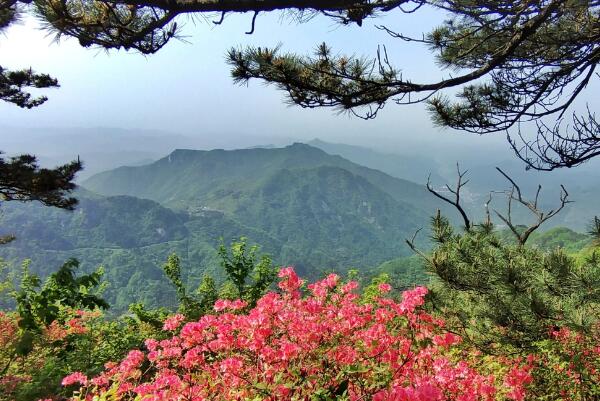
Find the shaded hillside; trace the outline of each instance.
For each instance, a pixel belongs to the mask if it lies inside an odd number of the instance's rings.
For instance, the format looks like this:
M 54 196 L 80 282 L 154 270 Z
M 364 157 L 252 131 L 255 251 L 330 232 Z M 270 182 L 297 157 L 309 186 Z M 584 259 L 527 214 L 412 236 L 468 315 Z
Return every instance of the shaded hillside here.
M 484 205 L 488 199 L 490 191 L 502 191 L 510 188 L 510 183 L 494 169 L 499 166 L 518 183 L 526 196 L 533 198 L 539 184 L 543 186 L 540 196 L 540 208 L 550 210 L 558 207 L 559 201 L 560 184 L 565 185 L 573 202 L 568 204 L 562 212 L 544 224 L 544 228 L 563 226 L 580 231 L 584 230 L 594 215 L 600 215 L 600 203 L 596 201 L 600 195 L 600 176 L 597 162 L 591 162 L 586 169 L 568 170 L 559 170 L 550 172 L 526 171 L 520 161 L 511 159 L 491 164 L 474 161 L 479 159 L 473 155 L 460 159 L 462 169 L 468 171 L 469 184 L 463 188 L 462 199 L 465 207 L 474 220 L 484 219 Z M 423 155 L 405 155 L 382 153 L 365 147 L 327 142 L 316 139 L 308 143 L 333 155 L 339 155 L 355 163 L 382 171 L 392 176 L 419 183 L 425 183 L 430 172 L 432 185 L 441 191 L 446 183 L 454 185 L 456 178 L 456 160 L 447 160 L 444 165 Z M 515 220 L 524 223 L 531 221 L 532 215 L 528 210 L 516 206 L 514 212 Z M 504 195 L 496 193 L 492 206 L 503 212 L 506 204 Z M 451 217 L 455 216 L 455 211 L 443 209 L 446 215 Z M 488 155 L 493 159 L 494 155 Z
M 128 248 L 144 246 L 170 241 L 183 239 L 189 234 L 184 224 L 188 219 L 187 214 L 172 211 L 152 201 L 125 196 L 107 198 L 96 196 L 79 191 L 77 196 L 81 201 L 74 212 L 66 212 L 60 209 L 46 207 L 36 204 L 20 204 L 13 202 L 2 204 L 1 230 L 5 233 L 16 233 L 18 242 L 25 241 L 37 244 L 45 249 L 59 251 L 80 248 L 96 248 L 101 247 Z
M 233 212 L 237 219 L 247 225 L 259 228 L 285 242 L 287 248 L 292 249 L 304 256 L 294 264 L 307 260 L 320 268 L 361 267 L 370 266 L 397 255 L 407 254 L 408 250 L 404 244 L 404 239 L 411 236 L 428 218 L 426 214 L 402 202 L 397 201 L 365 179 L 340 168 L 324 166 L 312 169 L 280 170 L 264 180 L 253 190 L 238 198 Z
M 217 247 L 221 238 L 230 239 L 245 235 L 265 245 L 265 250 L 275 255 L 280 252 L 280 242 L 260 230 L 247 227 L 219 213 L 209 212 L 190 218 L 187 214 L 170 210 L 153 201 L 123 196 L 104 198 L 80 191 L 77 195 L 81 202 L 75 211 L 69 212 L 33 204 L 3 203 L 0 224 L 2 234 L 10 233 L 17 236 L 16 240 L 0 248 L 0 256 L 13 264 L 14 269 L 25 259 L 32 259 L 31 270 L 44 276 L 58 268 L 66 259 L 74 257 L 80 259 L 83 270 L 90 271 L 101 265 L 105 268 L 105 278 L 109 283 L 106 296 L 115 309 L 122 310 L 133 301 L 142 300 L 149 305 L 171 305 L 175 300 L 175 294 L 164 278 L 161 267 L 169 254 L 177 252 L 185 263 L 184 275 L 191 286 L 196 285 L 206 270 L 218 272 Z

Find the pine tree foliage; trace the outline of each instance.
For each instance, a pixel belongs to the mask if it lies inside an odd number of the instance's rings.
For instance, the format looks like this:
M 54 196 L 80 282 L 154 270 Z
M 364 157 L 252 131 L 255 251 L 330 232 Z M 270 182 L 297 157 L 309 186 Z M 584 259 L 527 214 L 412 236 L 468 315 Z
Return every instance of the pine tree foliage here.
M 538 206 L 540 185 L 533 200 L 526 199 L 521 189 L 513 179 L 500 169 L 497 170 L 512 184 L 512 188 L 504 193 L 508 200 L 507 212 L 502 213 L 494 209 L 496 216 L 505 224 L 506 232 L 512 234 L 513 241 L 499 238 L 491 217 L 490 206 L 492 194 L 486 204 L 487 217 L 484 223 L 473 224 L 461 206 L 461 190 L 469 180 L 465 180 L 466 174 L 457 166 L 458 181 L 455 188 L 445 186 L 454 199 L 441 194 L 428 183 L 430 192 L 454 206 L 465 219 L 463 230 L 457 232 L 440 212 L 432 218 L 430 239 L 435 246 L 429 254 L 419 251 L 411 239 L 406 242 L 424 260 L 426 267 L 432 275 L 432 289 L 430 297 L 433 307 L 441 311 L 461 334 L 475 342 L 482 349 L 492 351 L 496 345 L 515 347 L 519 350 L 529 349 L 550 336 L 552 332 L 564 327 L 575 329 L 579 332 L 591 330 L 600 318 L 600 250 L 597 246 L 577 257 L 569 255 L 559 247 L 548 251 L 527 245 L 528 238 L 546 221 L 559 213 L 568 201 L 568 191 L 561 185 L 560 205 L 549 211 L 542 211 Z M 527 208 L 535 218 L 527 227 L 513 221 L 514 202 Z M 598 217 L 594 219 L 589 232 L 593 236 L 597 236 Z
M 5 201 L 37 201 L 47 206 L 51 206 L 69 210 L 73 210 L 77 204 L 77 199 L 69 195 L 76 187 L 74 181 L 76 173 L 82 169 L 82 163 L 78 160 L 52 169 L 40 168 L 34 155 L 20 155 L 15 157 L 5 158 L 0 151 L 0 202 Z M 12 235 L 0 236 L 0 245 L 13 241 L 16 237 Z
M 20 107 L 29 109 L 39 106 L 47 100 L 46 96 L 33 97 L 27 90 L 27 88 L 34 88 L 38 89 L 47 88 L 54 88 L 59 86 L 57 80 L 46 74 L 38 74 L 29 69 L 25 69 L 14 71 L 3 68 L 0 64 L 0 100 L 15 104 Z M 21 5 L 16 0 L 0 0 L 0 35 L 10 25 L 19 20 L 22 9 Z
M 72 210 L 77 203 L 76 199 L 67 195 L 76 187 L 73 182 L 75 175 L 83 167 L 79 160 L 60 166 L 54 169 L 43 169 L 38 166 L 36 157 L 31 155 L 22 155 L 6 159 L 0 151 L 0 201 L 11 200 L 28 201 L 37 200 L 47 205 Z M 0 65 L 0 100 L 28 109 L 39 106 L 47 100 L 46 96 L 33 97 L 27 90 L 31 88 L 38 89 L 59 87 L 58 81 L 47 74 L 37 74 L 32 69 L 12 70 L 7 69 Z M 14 0 L 0 0 L 0 35 L 2 35 L 7 27 L 19 20 L 25 4 Z M 4 244 L 13 240 L 14 236 L 5 236 L 0 238 L 0 244 Z
M 232 67 L 234 80 L 244 83 L 251 79 L 260 79 L 273 84 L 288 94 L 290 102 L 305 107 L 332 107 L 372 119 L 386 103 L 409 104 L 423 101 L 427 103 L 436 124 L 479 134 L 506 132 L 517 137 L 508 138 L 516 153 L 530 168 L 545 169 L 574 166 L 600 154 L 600 141 L 597 119 L 589 110 L 573 114 L 573 122 L 569 128 L 564 126 L 563 119 L 577 96 L 593 81 L 599 77 L 596 68 L 600 59 L 599 37 L 600 15 L 600 2 L 558 1 L 520 1 L 487 2 L 483 1 L 437 1 L 413 2 L 419 7 L 425 5 L 443 10 L 451 16 L 448 20 L 420 38 L 408 37 L 387 26 L 378 27 L 398 40 L 423 43 L 433 51 L 442 67 L 453 72 L 451 77 L 425 82 L 417 82 L 403 75 L 400 68 L 393 65 L 386 49 L 379 49 L 376 59 L 369 59 L 339 54 L 325 44 L 320 45 L 314 55 L 307 57 L 267 48 L 232 49 L 227 58 Z M 523 122 L 532 122 L 536 128 L 533 138 L 517 130 Z M 458 86 L 457 102 L 453 102 L 439 91 Z M 557 121 L 554 125 L 548 123 L 548 119 Z
M 22 155 L 9 158 L 0 157 L 0 201 L 38 201 L 46 205 L 71 210 L 76 206 L 78 200 L 68 195 L 76 186 L 73 181 L 77 172 L 82 169 L 82 163 L 78 160 L 52 169 L 40 168 L 34 155 Z
M 548 338 L 553 327 L 568 327 L 580 330 L 588 330 L 600 317 L 600 250 L 595 250 L 581 261 L 558 249 L 548 252 L 521 244 L 500 242 L 490 225 L 475 225 L 471 230 L 457 233 L 443 215 L 432 218 L 432 239 L 436 245 L 433 252 L 426 257 L 426 266 L 435 277 L 432 294 L 432 303 L 447 316 L 453 316 L 458 328 L 484 348 L 490 344 L 506 344 L 522 348 L 531 347 L 535 342 Z
M 54 88 L 59 86 L 56 79 L 47 74 L 40 74 L 36 73 L 31 69 L 25 69 L 14 71 L 5 69 L 0 65 L 0 99 L 7 102 L 12 103 L 22 108 L 30 109 L 39 106 L 49 99 L 45 96 L 33 97 L 27 90 L 27 88 L 34 88 L 38 89 L 45 88 Z
M 588 235 L 592 236 L 593 240 L 596 245 L 600 246 L 600 218 L 597 216 L 595 216 L 589 226 Z

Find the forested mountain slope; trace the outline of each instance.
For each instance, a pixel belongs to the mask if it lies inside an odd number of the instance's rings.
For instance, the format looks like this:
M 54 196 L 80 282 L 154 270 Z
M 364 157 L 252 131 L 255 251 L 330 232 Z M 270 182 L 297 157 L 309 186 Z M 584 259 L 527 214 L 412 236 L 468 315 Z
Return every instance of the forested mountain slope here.
M 32 258 L 32 270 L 44 274 L 55 269 L 67 258 L 78 257 L 87 271 L 103 264 L 108 282 L 107 298 L 119 309 L 131 302 L 141 300 L 152 306 L 170 304 L 175 297 L 159 269 L 169 254 L 176 251 L 182 258 L 185 278 L 191 287 L 197 286 L 204 271 L 219 271 L 216 252 L 221 237 L 227 242 L 245 235 L 251 243 L 260 244 L 278 265 L 294 265 L 305 277 L 317 277 L 324 271 L 344 271 L 350 268 L 369 269 L 387 260 L 411 254 L 403 241 L 429 222 L 428 206 L 434 209 L 436 201 L 423 187 L 365 168 L 306 145 L 295 145 L 282 149 L 257 149 L 238 151 L 177 151 L 153 164 L 137 168 L 120 168 L 93 178 L 85 184 L 106 195 L 98 195 L 82 188 L 77 194 L 81 202 L 73 213 L 32 204 L 4 203 L 1 224 L 2 232 L 15 234 L 18 240 L 0 249 L 0 256 L 17 263 L 24 258 Z
M 14 233 L 18 240 L 0 248 L 0 255 L 15 264 L 26 258 L 32 258 L 31 269 L 43 275 L 54 270 L 68 258 L 77 257 L 88 271 L 102 264 L 108 281 L 107 298 L 119 310 L 140 299 L 151 306 L 172 304 L 174 295 L 160 268 L 170 253 L 175 252 L 182 258 L 183 274 L 190 288 L 197 286 L 203 273 L 219 271 L 216 249 L 222 237 L 227 242 L 245 235 L 251 244 L 260 244 L 278 265 L 292 265 L 306 277 L 314 278 L 326 271 L 344 271 L 352 267 L 373 273 L 381 263 L 412 255 L 403 241 L 420 228 L 429 226 L 429 218 L 440 205 L 451 218 L 458 214 L 444 206 L 422 186 L 357 164 L 308 145 L 295 144 L 284 148 L 203 151 L 181 150 L 146 166 L 120 168 L 96 175 L 83 183 L 92 191 L 81 188 L 76 193 L 81 202 L 73 213 L 33 204 L 3 203 L 0 221 L 0 234 Z M 531 240 L 546 248 L 586 242 L 577 234 L 563 228 L 548 235 L 534 235 Z M 382 270 L 402 270 L 405 262 L 395 262 Z M 411 275 L 422 279 L 411 258 L 410 267 Z M 418 236 L 419 246 L 426 248 L 427 234 Z M 405 277 L 407 286 L 415 280 Z
M 560 170 L 549 172 L 526 171 L 520 161 L 512 159 L 493 161 L 496 156 L 491 151 L 486 161 L 481 154 L 473 155 L 459 159 L 461 170 L 468 172 L 465 178 L 469 180 L 468 185 L 463 188 L 461 197 L 462 203 L 474 220 L 484 219 L 484 205 L 488 200 L 490 191 L 495 191 L 492 207 L 504 212 L 506 205 L 505 195 L 498 192 L 510 189 L 510 183 L 494 167 L 499 167 L 513 178 L 523 190 L 525 196 L 533 199 L 538 186 L 542 186 L 539 199 L 539 207 L 550 211 L 559 205 L 560 186 L 564 185 L 568 192 L 571 203 L 567 204 L 563 211 L 544 224 L 544 228 L 563 226 L 579 231 L 584 231 L 592 217 L 600 214 L 600 204 L 597 200 L 600 195 L 600 171 L 598 162 L 594 161 L 584 168 L 577 170 Z M 431 183 L 437 189 L 442 191 L 445 184 L 456 185 L 456 160 L 450 159 L 451 155 L 436 155 L 444 160 L 429 159 L 423 155 L 403 155 L 384 153 L 360 146 L 326 142 L 315 138 L 309 144 L 333 155 L 339 155 L 355 163 L 384 172 L 392 176 L 423 184 L 427 181 L 428 174 L 431 174 Z M 516 221 L 525 224 L 533 217 L 529 211 L 517 206 L 512 210 Z M 451 219 L 457 212 L 443 209 Z
M 89 271 L 101 265 L 105 268 L 105 278 L 109 284 L 105 295 L 116 310 L 123 310 L 131 301 L 140 300 L 153 306 L 174 304 L 175 299 L 174 292 L 163 275 L 161 267 L 170 253 L 177 252 L 186 261 L 184 276 L 191 285 L 197 284 L 205 270 L 219 271 L 215 247 L 221 237 L 229 239 L 245 235 L 264 245 L 267 251 L 277 255 L 279 242 L 262 231 L 245 226 L 219 213 L 207 213 L 190 218 L 187 214 L 170 210 L 153 201 L 124 196 L 112 197 L 99 197 L 83 191 L 77 192 L 80 203 L 75 211 L 69 212 L 32 204 L 4 203 L 0 227 L 2 232 L 16 235 L 16 240 L 0 248 L 0 256 L 12 264 L 15 270 L 25 258 L 32 259 L 30 270 L 43 276 L 56 270 L 66 260 L 73 257 L 82 261 L 82 269 Z
M 190 210 L 201 207 L 233 212 L 237 206 L 237 200 L 246 194 L 254 191 L 266 180 L 281 169 L 313 168 L 321 166 L 339 167 L 357 176 L 362 177 L 381 190 L 386 192 L 396 200 L 407 203 L 427 213 L 433 213 L 440 204 L 437 200 L 428 193 L 423 185 L 392 177 L 379 171 L 356 164 L 339 156 L 334 156 L 314 147 L 304 144 L 297 143 L 286 147 L 270 149 L 258 148 L 229 151 L 221 150 L 204 151 L 198 150 L 176 150 L 166 157 L 146 166 L 124 167 L 98 174 L 85 181 L 83 186 L 95 192 L 105 195 L 130 195 L 154 200 L 172 208 Z

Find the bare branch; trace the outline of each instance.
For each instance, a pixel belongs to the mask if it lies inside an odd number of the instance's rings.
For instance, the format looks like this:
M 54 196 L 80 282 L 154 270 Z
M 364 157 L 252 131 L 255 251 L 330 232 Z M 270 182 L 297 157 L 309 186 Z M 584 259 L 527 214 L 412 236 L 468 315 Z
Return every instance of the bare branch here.
M 489 208 L 492 201 L 492 194 L 490 191 L 488 199 L 484 204 L 486 216 L 486 223 L 484 223 L 488 226 L 491 226 L 492 222 L 491 219 L 490 210 Z
M 429 256 L 415 246 L 415 240 L 417 236 L 422 229 L 423 228 L 418 228 L 420 229 L 416 230 L 411 239 L 406 239 L 405 241 L 411 250 L 417 254 L 422 258 L 429 263 L 433 263 L 432 262 Z
M 536 122 L 537 130 L 534 140 L 527 140 L 519 129 L 518 136 L 520 143 L 509 137 L 509 142 L 515 153 L 520 159 L 526 163 L 528 168 L 537 170 L 550 171 L 562 167 L 574 167 L 600 155 L 600 123 L 596 118 L 595 114 L 590 111 L 588 105 L 587 116 L 581 116 L 573 113 L 572 117 L 573 123 L 571 127 L 567 126 L 563 129 L 563 119 L 559 120 L 551 127 L 543 122 Z
M 444 201 L 450 204 L 456 208 L 460 214 L 463 219 L 464 225 L 466 231 L 470 231 L 472 225 L 468 216 L 464 209 L 460 203 L 460 192 L 462 188 L 468 183 L 468 180 L 464 181 L 463 180 L 468 171 L 461 172 L 460 168 L 457 162 L 457 183 L 454 189 L 447 185 L 446 184 L 446 188 L 455 196 L 453 200 L 443 195 L 434 189 L 431 184 L 430 177 L 431 179 L 431 173 L 428 177 L 426 185 L 427 190 L 435 196 Z
M 514 235 L 520 245 L 524 245 L 532 233 L 536 230 L 546 221 L 558 214 L 570 202 L 568 199 L 569 194 L 563 185 L 561 185 L 560 204 L 558 208 L 546 212 L 539 210 L 538 205 L 539 195 L 542 187 L 539 185 L 536 192 L 534 200 L 530 201 L 523 198 L 520 188 L 512 178 L 498 167 L 495 168 L 512 184 L 512 188 L 507 194 L 507 199 L 508 203 L 506 216 L 494 209 L 497 216 L 504 222 Z M 516 202 L 528 208 L 536 218 L 536 221 L 523 230 L 519 230 L 512 222 L 512 201 Z
M 213 24 L 217 25 L 221 25 L 223 22 L 226 14 L 227 13 L 223 11 L 222 13 L 221 11 L 221 16 L 219 20 L 217 21 L 213 21 Z
M 255 27 L 256 18 L 257 18 L 259 12 L 257 11 L 256 11 L 253 16 L 251 24 L 251 30 L 245 33 L 249 35 L 250 35 L 254 33 Z

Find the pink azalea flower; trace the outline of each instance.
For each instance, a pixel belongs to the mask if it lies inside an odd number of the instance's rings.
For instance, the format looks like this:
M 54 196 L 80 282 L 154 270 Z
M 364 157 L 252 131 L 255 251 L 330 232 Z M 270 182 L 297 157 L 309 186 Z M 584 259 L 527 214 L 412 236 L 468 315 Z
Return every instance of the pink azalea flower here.
M 67 386 L 78 383 L 85 386 L 87 384 L 88 380 L 88 379 L 83 373 L 79 372 L 75 372 L 63 378 L 62 383 L 61 381 L 62 386 Z
M 181 314 L 174 314 L 176 315 L 169 316 L 165 321 L 163 325 L 163 330 L 166 331 L 173 331 L 177 330 L 185 319 L 185 318 L 186 317 Z

